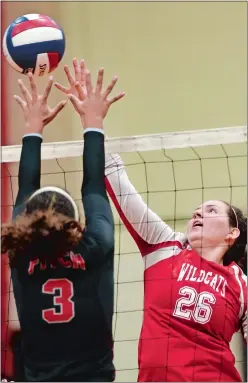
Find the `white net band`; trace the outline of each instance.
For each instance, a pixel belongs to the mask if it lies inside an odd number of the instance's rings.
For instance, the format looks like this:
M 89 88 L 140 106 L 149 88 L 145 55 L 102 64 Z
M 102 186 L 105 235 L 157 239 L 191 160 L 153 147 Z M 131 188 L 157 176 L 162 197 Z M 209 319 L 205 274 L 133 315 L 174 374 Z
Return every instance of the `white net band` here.
M 247 126 L 238 126 L 236 127 L 231 127 L 214 129 L 176 132 L 157 134 L 116 138 L 106 139 L 106 151 L 109 153 L 120 153 L 137 152 L 158 150 L 167 149 L 175 149 L 195 147 L 218 145 L 234 144 L 247 142 Z M 62 142 L 44 143 L 42 146 L 42 160 L 47 159 L 77 157 L 83 154 L 83 141 L 69 141 L 67 142 Z M 21 149 L 21 145 L 16 145 L 12 146 L 3 146 L 2 149 L 1 163 L 18 162 L 20 159 Z

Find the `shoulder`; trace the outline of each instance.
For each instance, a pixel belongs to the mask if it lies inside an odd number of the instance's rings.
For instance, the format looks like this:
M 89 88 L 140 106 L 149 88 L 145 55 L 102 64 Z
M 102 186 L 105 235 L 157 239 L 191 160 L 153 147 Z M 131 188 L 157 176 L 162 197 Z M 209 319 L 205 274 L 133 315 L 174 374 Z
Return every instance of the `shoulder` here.
M 233 275 L 238 283 L 243 286 L 243 285 L 247 286 L 247 277 L 239 266 L 234 262 L 232 262 L 228 267 L 229 272 Z
M 243 317 L 242 316 L 247 309 L 247 277 L 242 270 L 237 264 L 233 262 L 229 266 L 230 273 L 234 276 L 238 289 L 239 293 L 240 309 L 239 317 Z
M 146 251 L 142 254 L 145 270 L 158 263 L 161 265 L 161 261 L 174 262 L 174 257 L 179 255 L 182 251 L 185 255 L 185 252 L 190 252 L 190 249 L 185 234 L 178 232 L 172 232 L 170 236 L 164 241 L 159 242 L 155 244 L 148 244 Z

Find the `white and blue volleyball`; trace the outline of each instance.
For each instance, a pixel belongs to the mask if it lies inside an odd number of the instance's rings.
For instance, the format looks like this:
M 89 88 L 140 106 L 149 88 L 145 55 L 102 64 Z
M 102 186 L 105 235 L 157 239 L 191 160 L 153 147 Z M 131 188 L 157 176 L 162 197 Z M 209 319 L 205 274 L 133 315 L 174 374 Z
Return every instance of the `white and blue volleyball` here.
M 51 72 L 57 67 L 63 56 L 65 49 L 65 36 L 63 31 L 59 25 L 54 20 L 48 16 L 40 14 L 27 14 L 16 19 L 9 25 L 4 35 L 3 42 L 3 52 L 9 64 L 17 71 L 24 74 L 31 72 L 37 76 L 42 76 Z

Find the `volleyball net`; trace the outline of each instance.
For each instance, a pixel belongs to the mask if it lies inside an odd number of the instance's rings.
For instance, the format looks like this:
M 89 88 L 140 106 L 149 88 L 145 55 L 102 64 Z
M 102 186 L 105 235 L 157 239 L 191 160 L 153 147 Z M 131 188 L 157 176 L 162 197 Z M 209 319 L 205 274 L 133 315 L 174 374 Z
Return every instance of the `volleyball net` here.
M 185 231 L 187 221 L 195 208 L 206 200 L 218 199 L 223 200 L 246 211 L 247 186 L 246 182 L 247 142 L 247 126 L 238 126 L 229 128 L 175 132 L 169 133 L 106 139 L 106 151 L 110 153 L 119 153 L 124 161 L 129 178 L 148 206 L 154 211 L 176 231 Z M 115 311 L 113 327 L 115 346 L 115 364 L 117 372 L 116 381 L 137 381 L 137 347 L 143 315 L 143 263 L 137 247 L 122 223 L 112 204 L 116 228 L 115 233 Z M 51 185 L 61 187 L 67 190 L 77 203 L 83 221 L 83 210 L 81 200 L 81 187 L 83 176 L 82 165 L 83 141 L 44 143 L 42 147 L 42 186 Z M 7 262 L 5 259 L 3 268 L 2 299 L 2 372 L 10 378 L 15 361 L 12 348 L 11 334 L 16 333 L 19 328 L 12 291 Z M 2 183 L 4 183 L 6 192 L 2 207 L 6 217 L 10 218 L 17 193 L 18 183 L 18 169 L 21 150 L 21 145 L 2 147 Z M 232 344 L 233 351 L 235 355 L 237 368 L 244 378 L 244 355 L 238 343 L 239 334 L 235 334 Z

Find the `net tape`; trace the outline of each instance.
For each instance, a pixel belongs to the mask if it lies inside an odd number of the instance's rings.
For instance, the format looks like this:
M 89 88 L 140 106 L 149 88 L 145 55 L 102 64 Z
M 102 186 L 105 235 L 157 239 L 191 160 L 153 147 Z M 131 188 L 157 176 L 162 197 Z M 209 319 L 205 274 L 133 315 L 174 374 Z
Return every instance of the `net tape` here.
M 176 132 L 157 134 L 136 136 L 132 136 L 117 138 L 106 139 L 106 151 L 109 153 L 122 153 L 168 149 L 174 149 L 205 146 L 210 145 L 221 145 L 247 142 L 247 126 L 235 126 L 237 127 L 232 127 L 213 129 Z M 82 155 L 83 151 L 83 140 L 78 141 L 57 142 L 47 143 L 42 144 L 42 160 L 47 159 L 75 157 Z M 1 163 L 18 162 L 20 159 L 21 149 L 22 145 L 15 145 L 11 146 L 3 146 L 2 148 Z

